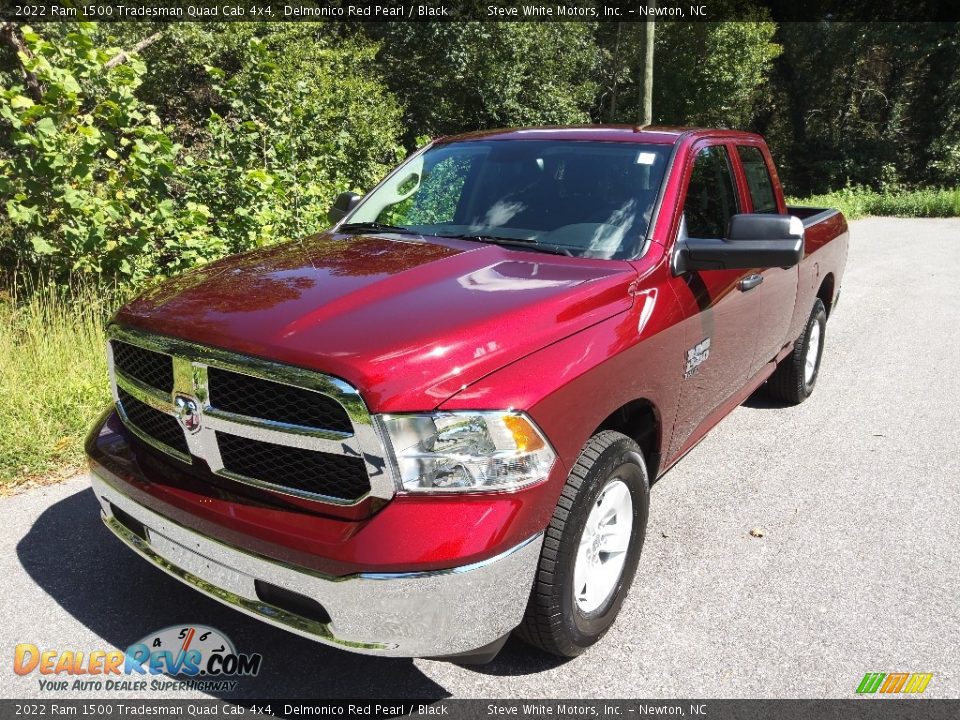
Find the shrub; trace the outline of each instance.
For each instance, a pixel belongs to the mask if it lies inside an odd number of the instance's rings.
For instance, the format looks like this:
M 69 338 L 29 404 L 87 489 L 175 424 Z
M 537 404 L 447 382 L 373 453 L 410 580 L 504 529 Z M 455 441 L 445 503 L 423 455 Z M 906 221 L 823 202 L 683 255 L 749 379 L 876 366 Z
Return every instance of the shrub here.
M 852 186 L 830 193 L 800 198 L 787 198 L 790 205 L 804 205 L 822 207 L 834 207 L 841 210 L 849 220 L 869 216 L 926 217 L 960 217 L 960 189 L 929 189 L 908 190 L 890 187 L 880 191 L 858 186 Z
M 244 69 L 230 76 L 216 68 L 208 68 L 215 90 L 226 110 L 211 113 L 204 143 L 194 148 L 197 162 L 189 169 L 194 204 L 210 208 L 217 235 L 227 239 L 231 251 L 239 251 L 315 233 L 328 225 L 326 213 L 337 193 L 347 189 L 368 190 L 402 156 L 398 141 L 400 109 L 379 82 L 360 73 L 340 72 L 346 66 L 373 60 L 375 46 L 333 49 L 315 46 L 304 48 L 295 43 L 286 51 L 303 61 L 302 53 L 310 52 L 310 63 L 278 64 L 264 39 L 252 38 L 248 44 Z
M 25 26 L 22 35 L 31 55 L 19 58 L 26 69 L 37 77 L 43 89 L 41 98 L 30 98 L 21 85 L 11 84 L 0 89 L 0 114 L 6 133 L 0 153 L 0 201 L 9 224 L 2 241 L 8 257 L 22 267 L 45 270 L 60 280 L 72 273 L 92 273 L 138 281 L 162 267 L 168 273 L 222 254 L 224 246 L 208 227 L 209 211 L 204 205 L 182 200 L 183 177 L 177 162 L 180 146 L 172 141 L 151 107 L 137 99 L 135 92 L 146 69 L 136 57 L 110 67 L 105 64 L 117 53 L 93 45 L 94 25 L 82 22 L 52 43 Z
M 378 46 L 359 42 L 330 48 L 296 28 L 273 33 L 283 47 L 270 49 L 265 39 L 255 37 L 246 42 L 242 68 L 231 73 L 208 67 L 211 107 L 206 124 L 179 131 L 187 148 L 173 140 L 174 128 L 163 128 L 154 108 L 137 97 L 147 67 L 135 56 L 112 66 L 109 62 L 120 50 L 97 47 L 98 29 L 91 23 L 80 23 L 46 38 L 26 26 L 21 30 L 30 54 L 19 60 L 41 83 L 43 96 L 34 100 L 10 73 L 0 91 L 0 193 L 0 267 L 64 279 L 79 273 L 141 285 L 154 276 L 173 274 L 224 255 L 316 232 L 327 226 L 326 211 L 339 190 L 370 188 L 399 158 L 400 108 L 370 68 Z

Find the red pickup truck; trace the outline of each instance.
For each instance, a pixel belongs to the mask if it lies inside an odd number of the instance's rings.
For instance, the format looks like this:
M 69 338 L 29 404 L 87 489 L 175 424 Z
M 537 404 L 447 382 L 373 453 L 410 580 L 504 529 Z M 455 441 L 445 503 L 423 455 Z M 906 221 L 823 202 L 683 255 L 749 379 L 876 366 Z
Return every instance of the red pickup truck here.
M 153 288 L 121 309 L 110 326 L 108 349 L 114 404 L 96 423 L 86 445 L 105 524 L 134 551 L 197 590 L 267 622 L 345 649 L 377 655 L 451 658 L 464 662 L 491 659 L 511 632 L 548 652 L 572 657 L 600 639 L 613 622 L 635 575 L 647 525 L 650 485 L 761 385 L 786 404 L 804 401 L 816 384 L 827 319 L 837 302 L 847 253 L 848 227 L 839 211 L 787 207 L 768 151 L 759 135 L 718 130 L 594 126 L 491 131 L 438 139 L 408 158 L 365 197 L 344 192 L 331 210 L 332 228 L 325 233 L 213 263 Z

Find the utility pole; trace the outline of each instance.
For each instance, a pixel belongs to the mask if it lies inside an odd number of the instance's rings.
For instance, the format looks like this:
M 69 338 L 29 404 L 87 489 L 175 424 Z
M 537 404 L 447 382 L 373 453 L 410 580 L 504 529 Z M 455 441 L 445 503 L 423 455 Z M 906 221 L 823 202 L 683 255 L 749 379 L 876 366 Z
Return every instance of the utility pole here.
M 644 64 L 639 85 L 640 93 L 638 115 L 638 124 L 643 126 L 652 124 L 653 75 L 655 30 L 654 11 L 656 7 L 656 0 L 648 0 L 647 5 L 648 12 L 645 20 L 644 37 Z

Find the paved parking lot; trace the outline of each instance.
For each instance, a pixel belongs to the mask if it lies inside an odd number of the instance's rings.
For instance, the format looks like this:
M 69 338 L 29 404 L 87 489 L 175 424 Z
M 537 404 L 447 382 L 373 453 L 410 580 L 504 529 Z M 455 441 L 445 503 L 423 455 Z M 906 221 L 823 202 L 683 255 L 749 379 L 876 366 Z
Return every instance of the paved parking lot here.
M 3 601 L 0 611 L 0 650 L 11 659 L 15 644 L 28 641 L 51 649 L 120 649 L 155 630 L 182 623 L 202 623 L 222 630 L 244 651 L 264 654 L 263 672 L 240 687 L 238 696 L 253 697 L 850 697 L 865 672 L 932 672 L 926 696 L 960 698 L 960 455 L 956 429 L 960 415 L 960 220 L 871 219 L 852 223 L 852 244 L 841 302 L 828 325 L 823 365 L 815 396 L 798 408 L 780 409 L 753 397 L 653 488 L 648 538 L 632 593 L 607 639 L 579 658 L 566 662 L 544 657 L 513 640 L 490 666 L 464 667 L 430 661 L 372 659 L 331 649 L 256 622 L 201 596 L 133 556 L 102 527 L 93 495 L 82 478 L 1 500 L 0 571 Z M 36 677 L 20 678 L 6 665 L 0 668 L 2 698 L 41 696 Z M 756 526 L 765 532 L 759 539 L 748 534 Z

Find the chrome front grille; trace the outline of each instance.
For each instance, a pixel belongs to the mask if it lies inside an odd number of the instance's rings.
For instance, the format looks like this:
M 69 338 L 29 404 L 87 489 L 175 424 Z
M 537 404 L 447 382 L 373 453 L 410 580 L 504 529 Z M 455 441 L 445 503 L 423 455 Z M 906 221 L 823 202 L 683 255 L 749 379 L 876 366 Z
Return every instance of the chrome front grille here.
M 183 430 L 175 417 L 162 412 L 130 395 L 123 387 L 117 387 L 118 407 L 122 409 L 125 422 L 164 446 L 169 450 L 175 450 L 185 460 L 190 462 L 189 450 Z
M 265 417 L 274 421 L 305 427 L 348 433 L 352 431 L 351 421 L 344 407 L 332 398 L 316 392 L 233 372 L 210 367 L 208 371 L 208 389 L 217 409 L 240 415 Z
M 368 496 L 389 499 L 395 490 L 385 470 L 382 446 L 374 430 L 371 417 L 357 390 L 339 378 L 174 339 L 113 326 L 109 329 L 108 356 L 113 394 L 121 419 L 133 434 L 154 448 L 188 464 L 201 458 L 213 473 L 246 484 L 304 498 L 345 505 L 356 504 Z
M 113 351 L 116 365 L 123 368 L 128 376 L 146 385 L 168 393 L 173 391 L 173 362 L 172 357 L 120 341 L 115 341 L 111 344 Z
M 282 477 L 286 487 L 305 493 L 347 499 L 363 496 L 370 489 L 364 462 L 360 458 L 313 451 L 294 447 L 284 446 L 224 433 L 217 433 L 217 440 L 225 471 L 236 476 L 255 477 L 260 478 L 273 476 Z

